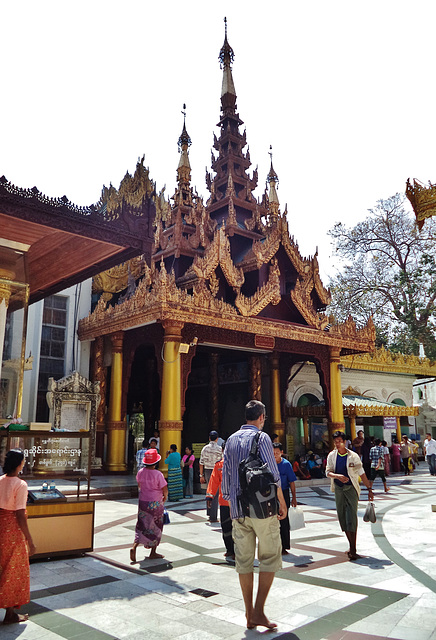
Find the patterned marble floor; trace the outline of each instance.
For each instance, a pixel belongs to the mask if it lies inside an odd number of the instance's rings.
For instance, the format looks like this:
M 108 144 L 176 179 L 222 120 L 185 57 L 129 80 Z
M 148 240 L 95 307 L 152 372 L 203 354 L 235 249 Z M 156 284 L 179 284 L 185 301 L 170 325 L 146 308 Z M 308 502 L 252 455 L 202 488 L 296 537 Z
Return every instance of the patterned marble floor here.
M 220 526 L 207 523 L 203 497 L 197 496 L 190 500 L 169 504 L 171 523 L 165 527 L 160 551 L 166 556 L 163 560 L 150 562 L 138 548 L 138 563 L 131 564 L 129 558 L 137 507 L 136 500 L 96 501 L 95 551 L 83 557 L 31 563 L 31 603 L 24 609 L 32 615 L 28 623 L 0 628 L 0 639 L 51 640 L 170 639 L 202 640 L 256 638 L 262 632 L 245 628 L 244 609 L 238 579 L 233 567 L 225 561 Z M 292 534 L 292 552 L 283 558 L 283 568 L 277 575 L 268 598 L 266 612 L 278 625 L 278 631 L 267 636 L 293 640 L 436 640 L 436 516 L 430 505 L 436 503 L 436 479 L 429 476 L 427 467 L 422 463 L 410 479 L 398 474 L 387 479 L 392 491 L 384 495 L 381 484 L 375 483 L 377 522 L 373 525 L 361 521 L 366 501 L 360 502 L 359 515 L 358 550 L 364 557 L 351 563 L 345 553 L 347 545 L 338 525 L 333 498 L 328 483 L 297 487 L 297 497 L 305 512 L 306 527 Z

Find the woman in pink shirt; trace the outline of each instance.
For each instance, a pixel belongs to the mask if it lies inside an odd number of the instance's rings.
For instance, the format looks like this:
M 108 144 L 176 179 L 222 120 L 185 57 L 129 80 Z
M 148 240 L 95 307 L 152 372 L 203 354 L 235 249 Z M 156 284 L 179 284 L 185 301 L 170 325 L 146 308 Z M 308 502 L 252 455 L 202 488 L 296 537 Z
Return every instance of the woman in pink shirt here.
M 182 458 L 182 471 L 183 481 L 184 497 L 189 498 L 193 498 L 193 477 L 194 471 L 193 466 L 195 461 L 195 457 L 193 454 L 193 450 L 191 446 L 185 446 L 185 454 Z
M 163 555 L 157 554 L 156 549 L 160 542 L 163 528 L 164 508 L 164 504 L 168 496 L 168 490 L 167 483 L 163 475 L 156 467 L 161 457 L 156 449 L 149 449 L 145 452 L 143 461 L 144 467 L 138 471 L 136 478 L 138 483 L 139 491 L 139 500 L 138 517 L 135 529 L 135 536 L 133 545 L 130 551 L 130 558 L 131 562 L 136 562 L 136 550 L 139 544 L 143 544 L 145 548 L 151 549 L 149 559 L 163 558 Z
M 2 624 L 9 624 L 27 621 L 28 615 L 19 614 L 14 610 L 30 601 L 29 556 L 36 551 L 28 528 L 26 511 L 27 495 L 27 486 L 26 482 L 17 477 L 26 462 L 22 450 L 12 450 L 6 453 L 3 469 L 4 473 L 0 478 L 0 608 L 6 608 L 6 613 Z

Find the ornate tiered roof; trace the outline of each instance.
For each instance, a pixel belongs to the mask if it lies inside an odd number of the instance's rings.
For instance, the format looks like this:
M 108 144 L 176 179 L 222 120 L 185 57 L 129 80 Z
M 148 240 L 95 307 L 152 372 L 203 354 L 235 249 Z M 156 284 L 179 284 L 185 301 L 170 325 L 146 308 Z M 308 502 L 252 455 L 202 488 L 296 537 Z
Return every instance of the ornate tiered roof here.
M 406 194 L 414 210 L 419 230 L 422 228 L 426 219 L 436 215 L 436 184 L 428 183 L 428 187 L 424 185 L 419 181 L 414 178 L 413 183 L 409 180 L 407 181 L 406 188 Z
M 260 200 L 253 195 L 258 180 L 257 169 L 250 175 L 251 161 L 249 151 L 244 152 L 247 142 L 245 129 L 241 134 L 240 128 L 243 123 L 237 112 L 235 83 L 232 74 L 233 50 L 228 43 L 227 29 L 219 57 L 223 72 L 219 136 L 214 135 L 211 168 L 205 175 L 209 195 L 206 204 L 192 187 L 189 157 L 190 138 L 187 132 L 185 113 L 182 133 L 179 140 L 180 159 L 177 170 L 177 185 L 172 199 L 166 199 L 164 192 L 155 196 L 154 244 L 148 270 L 131 297 L 116 307 L 105 308 L 105 299 L 101 300 L 93 314 L 81 322 L 80 333 L 82 338 L 95 336 L 99 333 L 162 319 L 166 312 L 183 321 L 286 337 L 293 333 L 304 341 L 339 345 L 351 352 L 370 350 L 375 336 L 373 324 L 358 330 L 351 319 L 342 325 L 330 326 L 330 319 L 323 313 L 330 301 L 330 293 L 321 282 L 317 257 L 303 257 L 294 238 L 290 235 L 286 207 L 282 214 L 278 194 L 278 176 L 271 161 L 265 192 Z

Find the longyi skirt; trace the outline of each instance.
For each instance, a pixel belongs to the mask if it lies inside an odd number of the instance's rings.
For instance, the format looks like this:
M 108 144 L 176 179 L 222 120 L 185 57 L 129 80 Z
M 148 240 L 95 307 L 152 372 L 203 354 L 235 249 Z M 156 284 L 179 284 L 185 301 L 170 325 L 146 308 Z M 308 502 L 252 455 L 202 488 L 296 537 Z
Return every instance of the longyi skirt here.
M 183 498 L 183 484 L 182 475 L 180 467 L 176 468 L 168 468 L 168 476 L 167 480 L 168 484 L 168 499 L 171 501 L 177 501 Z
M 157 547 L 161 540 L 163 527 L 164 503 L 159 501 L 148 502 L 139 500 L 138 518 L 135 529 L 135 536 L 134 541 L 139 544 L 143 544 L 145 548 L 153 548 Z
M 30 590 L 29 559 L 26 539 L 17 522 L 15 511 L 0 509 L 0 608 L 18 608 L 22 605 L 28 603 L 30 599 Z

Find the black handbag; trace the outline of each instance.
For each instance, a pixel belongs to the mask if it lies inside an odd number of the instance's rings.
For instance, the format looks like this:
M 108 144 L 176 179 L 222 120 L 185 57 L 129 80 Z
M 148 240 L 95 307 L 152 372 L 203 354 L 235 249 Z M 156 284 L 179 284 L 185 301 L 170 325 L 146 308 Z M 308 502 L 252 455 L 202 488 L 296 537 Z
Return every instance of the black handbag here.
M 260 519 L 264 519 L 278 514 L 279 510 L 277 495 L 277 486 L 275 483 L 273 475 L 268 466 L 260 457 L 258 451 L 258 444 L 261 433 L 260 430 L 253 438 L 251 449 L 248 457 L 241 461 L 238 468 L 241 493 L 238 497 L 244 516 Z

